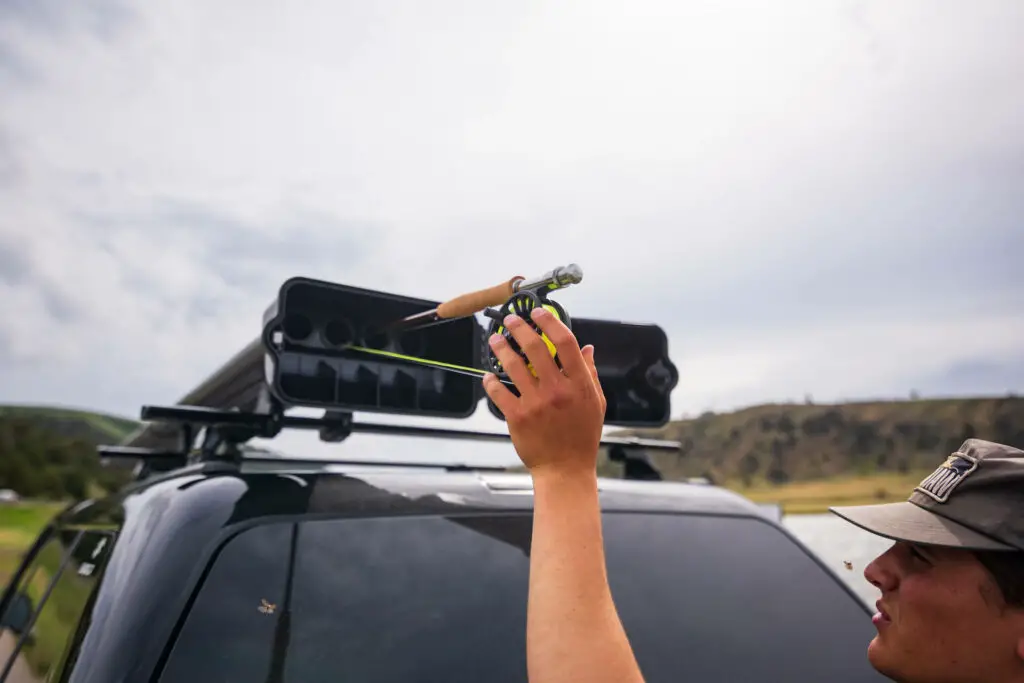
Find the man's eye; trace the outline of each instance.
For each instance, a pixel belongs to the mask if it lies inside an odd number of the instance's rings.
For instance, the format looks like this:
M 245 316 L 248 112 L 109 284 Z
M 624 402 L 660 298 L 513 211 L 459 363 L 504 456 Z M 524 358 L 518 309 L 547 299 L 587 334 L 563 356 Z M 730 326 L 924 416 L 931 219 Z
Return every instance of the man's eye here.
M 916 559 L 930 564 L 929 559 L 922 554 L 915 546 L 910 546 L 909 549 L 910 554 Z

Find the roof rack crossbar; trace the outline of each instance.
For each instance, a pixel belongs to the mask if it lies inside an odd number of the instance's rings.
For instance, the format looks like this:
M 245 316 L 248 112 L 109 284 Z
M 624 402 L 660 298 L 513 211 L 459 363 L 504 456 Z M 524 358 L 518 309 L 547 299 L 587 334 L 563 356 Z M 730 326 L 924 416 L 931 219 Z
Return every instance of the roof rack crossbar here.
M 133 460 L 137 463 L 134 469 L 133 476 L 137 479 L 143 478 L 154 472 L 166 472 L 186 466 L 188 462 L 188 453 L 184 450 L 171 450 L 151 448 L 103 445 L 97 446 L 97 452 L 103 465 L 110 460 Z
M 268 456 L 256 456 L 247 454 L 244 458 L 244 463 L 268 463 L 279 464 L 284 461 L 290 465 L 318 467 L 336 465 L 360 466 L 386 468 L 390 467 L 428 469 L 441 469 L 452 472 L 461 471 L 469 472 L 474 471 L 484 471 L 503 472 L 508 471 L 511 467 L 495 465 L 475 465 L 460 463 L 401 461 L 370 460 L 350 459 L 331 457 L 322 459 L 308 458 L 288 458 Z
M 144 406 L 141 412 L 144 420 L 172 422 L 218 428 L 223 439 L 240 443 L 254 437 L 271 438 L 284 429 L 334 430 L 339 439 L 354 433 L 367 433 L 387 435 L 486 441 L 510 441 L 508 433 L 451 429 L 353 421 L 350 413 L 329 413 L 324 417 L 287 416 L 280 413 L 251 413 L 232 410 L 218 410 L 203 406 Z M 601 446 L 616 449 L 632 449 L 679 452 L 681 442 L 633 437 L 606 437 L 601 440 Z
M 171 450 L 109 445 L 99 445 L 97 449 L 98 454 L 104 458 L 148 459 L 171 458 L 180 458 L 182 455 L 181 451 Z

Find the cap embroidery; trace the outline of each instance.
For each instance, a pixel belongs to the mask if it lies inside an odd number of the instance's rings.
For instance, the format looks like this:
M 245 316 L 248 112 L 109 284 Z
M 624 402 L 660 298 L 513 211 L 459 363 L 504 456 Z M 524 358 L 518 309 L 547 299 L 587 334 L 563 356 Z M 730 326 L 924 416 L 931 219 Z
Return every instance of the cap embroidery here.
M 957 452 L 948 457 L 937 469 L 920 483 L 915 489 L 941 503 L 945 503 L 957 486 L 973 472 L 978 468 L 978 460 L 970 456 Z

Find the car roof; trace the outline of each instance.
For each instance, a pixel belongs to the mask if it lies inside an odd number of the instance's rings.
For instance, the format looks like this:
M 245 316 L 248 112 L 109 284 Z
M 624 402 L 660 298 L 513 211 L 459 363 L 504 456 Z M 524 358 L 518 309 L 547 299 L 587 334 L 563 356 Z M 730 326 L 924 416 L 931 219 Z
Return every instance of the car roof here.
M 130 498 L 137 508 L 156 500 L 162 506 L 177 498 L 214 509 L 233 509 L 236 520 L 283 515 L 447 514 L 470 512 L 533 510 L 532 477 L 526 472 L 463 468 L 452 471 L 443 466 L 365 465 L 269 458 L 264 460 L 244 460 L 239 463 L 203 463 L 160 474 L 134 483 L 108 501 L 72 508 L 67 512 L 78 520 L 90 516 L 89 507 L 104 508 Z M 734 492 L 712 485 L 673 481 L 637 481 L 603 477 L 598 479 L 600 503 L 604 511 L 642 511 L 765 517 L 760 506 Z M 244 515 L 239 510 L 239 500 L 245 500 Z
M 356 467 L 341 465 L 324 465 L 306 470 L 319 476 L 354 478 L 374 487 L 388 490 L 399 495 L 412 497 L 436 495 L 449 502 L 467 507 L 533 509 L 533 487 L 531 474 L 518 472 L 421 470 L 404 468 Z M 682 482 L 625 480 L 603 477 L 598 479 L 600 500 L 604 509 L 731 514 L 759 514 L 759 508 L 750 501 L 731 491 L 713 486 Z M 242 467 L 243 472 L 260 472 L 260 465 L 250 463 Z M 287 467 L 282 470 L 273 465 L 261 471 L 267 472 L 282 471 L 293 472 L 302 471 Z M 358 505 L 359 501 L 354 499 L 347 504 Z

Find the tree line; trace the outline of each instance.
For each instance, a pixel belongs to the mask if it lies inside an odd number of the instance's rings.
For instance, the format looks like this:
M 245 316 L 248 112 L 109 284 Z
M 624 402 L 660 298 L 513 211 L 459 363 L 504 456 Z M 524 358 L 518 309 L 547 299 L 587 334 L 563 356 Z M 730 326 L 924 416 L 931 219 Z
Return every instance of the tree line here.
M 67 436 L 42 426 L 30 418 L 2 416 L 0 420 L 0 489 L 12 489 L 24 498 L 38 498 L 56 500 L 80 500 L 95 494 L 116 491 L 130 479 L 130 473 L 123 468 L 103 467 L 96 451 L 96 444 L 80 437 Z

